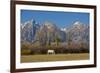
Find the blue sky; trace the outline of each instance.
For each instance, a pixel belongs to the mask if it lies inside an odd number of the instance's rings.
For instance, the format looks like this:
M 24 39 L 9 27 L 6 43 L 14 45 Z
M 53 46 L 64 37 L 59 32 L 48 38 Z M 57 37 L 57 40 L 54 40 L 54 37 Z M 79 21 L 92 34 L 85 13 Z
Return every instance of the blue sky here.
M 84 13 L 80 12 L 82 13 L 76 12 L 63 12 L 49 11 L 44 11 L 30 10 L 21 10 L 21 23 L 25 23 L 23 22 L 33 19 L 40 24 L 42 24 L 46 21 L 49 21 L 55 24 L 60 28 L 63 28 L 69 26 L 75 22 L 75 21 L 79 21 L 85 24 L 89 24 L 89 13 Z

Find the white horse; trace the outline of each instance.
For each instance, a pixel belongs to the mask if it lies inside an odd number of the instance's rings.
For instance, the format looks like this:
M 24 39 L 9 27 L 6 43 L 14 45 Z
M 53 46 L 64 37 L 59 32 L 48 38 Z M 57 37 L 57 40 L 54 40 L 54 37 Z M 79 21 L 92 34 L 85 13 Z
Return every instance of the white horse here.
M 49 50 L 48 49 L 47 54 L 55 54 L 55 51 L 53 50 Z

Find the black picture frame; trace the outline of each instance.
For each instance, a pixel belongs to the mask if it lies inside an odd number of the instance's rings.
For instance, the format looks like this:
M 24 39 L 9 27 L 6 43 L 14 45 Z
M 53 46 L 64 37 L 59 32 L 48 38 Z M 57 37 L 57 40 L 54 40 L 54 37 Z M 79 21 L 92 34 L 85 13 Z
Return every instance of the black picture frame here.
M 35 2 L 31 1 L 33 2 L 29 1 L 11 1 L 11 15 L 10 13 L 11 17 L 11 28 L 10 33 L 11 31 L 11 38 L 10 36 L 11 42 L 11 46 L 10 44 L 11 48 L 11 62 L 10 60 L 11 67 L 10 65 L 11 70 L 10 68 L 11 73 L 18 72 L 24 72 L 33 71 L 37 71 L 52 70 L 66 69 L 70 69 L 83 68 L 87 68 L 96 67 L 96 6 L 92 5 L 85 5 L 71 4 L 67 4 L 57 3 L 53 3 L 39 2 Z M 80 8 L 93 9 L 94 11 L 94 17 L 93 15 L 94 19 L 94 49 L 95 47 L 94 52 L 94 64 L 82 65 L 68 66 L 63 66 L 55 67 L 57 66 L 53 67 L 45 67 L 41 68 L 43 67 L 39 68 L 30 68 L 16 69 L 16 57 L 15 59 L 16 55 L 16 52 L 15 47 L 16 49 L 15 45 L 16 47 L 16 37 L 15 39 L 16 33 L 16 29 L 15 31 L 16 27 L 16 23 L 14 22 L 16 22 L 16 18 L 15 14 L 16 10 L 16 5 L 35 5 L 39 6 L 37 5 L 42 6 L 47 6 L 62 7 L 67 7 L 76 8 Z

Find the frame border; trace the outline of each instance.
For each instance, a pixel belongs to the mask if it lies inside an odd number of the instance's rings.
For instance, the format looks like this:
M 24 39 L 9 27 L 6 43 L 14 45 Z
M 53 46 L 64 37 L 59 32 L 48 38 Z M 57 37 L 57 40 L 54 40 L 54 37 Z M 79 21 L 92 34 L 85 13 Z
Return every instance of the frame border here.
M 97 13 L 96 15 L 97 10 L 96 6 L 92 5 L 84 5 L 70 4 L 55 3 L 40 2 L 28 1 L 13 1 L 11 0 L 10 11 L 11 11 L 10 14 L 11 15 L 10 20 L 11 23 L 10 28 L 11 28 L 10 31 L 11 34 L 9 35 L 11 36 L 10 39 L 10 46 L 11 48 L 10 53 L 11 51 L 10 55 L 11 59 L 10 57 L 10 71 L 11 73 L 18 72 L 25 72 L 34 71 L 38 71 L 53 70 L 68 69 L 85 68 L 96 67 L 97 65 L 96 58 L 97 60 L 96 49 L 96 23 L 97 25 L 96 18 Z M 20 69 L 16 69 L 16 57 L 15 59 L 16 55 L 16 51 L 15 48 L 16 42 L 15 38 L 16 34 L 16 30 L 15 21 L 16 21 L 15 17 L 16 7 L 15 8 L 16 4 L 27 5 L 35 5 L 46 6 L 61 7 L 67 7 L 78 8 L 82 8 L 93 9 L 94 11 L 94 64 L 82 65 L 68 66 L 63 66 L 55 67 L 57 66 L 53 67 L 44 67 L 42 68 L 43 67 L 39 68 L 30 68 Z

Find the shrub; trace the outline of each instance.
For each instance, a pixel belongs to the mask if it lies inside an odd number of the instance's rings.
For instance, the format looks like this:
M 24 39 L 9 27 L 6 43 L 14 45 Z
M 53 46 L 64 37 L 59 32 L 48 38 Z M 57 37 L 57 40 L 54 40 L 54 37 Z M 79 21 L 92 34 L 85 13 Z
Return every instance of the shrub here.
M 32 51 L 30 50 L 21 50 L 21 55 L 31 55 L 32 53 Z

